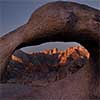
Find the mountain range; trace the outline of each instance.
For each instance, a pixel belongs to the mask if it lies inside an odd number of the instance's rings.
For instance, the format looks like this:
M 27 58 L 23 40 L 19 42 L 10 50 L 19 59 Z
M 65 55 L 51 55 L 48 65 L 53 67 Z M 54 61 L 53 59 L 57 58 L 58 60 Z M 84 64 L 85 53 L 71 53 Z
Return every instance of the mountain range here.
M 89 57 L 90 56 L 88 52 L 84 47 L 78 46 L 73 46 L 75 47 L 71 47 L 65 50 L 58 50 L 57 48 L 44 50 L 39 52 L 35 53 L 28 54 L 20 50 L 16 50 L 11 57 L 11 58 L 8 65 L 7 70 L 4 77 L 5 78 L 5 82 L 10 83 L 19 83 L 24 84 L 41 85 L 48 84 L 48 83 L 60 80 L 75 73 L 76 72 L 81 68 L 85 66 L 88 61 Z

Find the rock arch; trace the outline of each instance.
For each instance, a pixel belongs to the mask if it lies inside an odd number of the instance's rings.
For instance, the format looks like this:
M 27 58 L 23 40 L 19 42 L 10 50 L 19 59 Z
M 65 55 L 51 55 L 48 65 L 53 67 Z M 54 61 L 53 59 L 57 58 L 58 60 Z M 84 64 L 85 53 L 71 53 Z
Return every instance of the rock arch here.
M 22 47 L 31 45 L 35 45 L 50 41 L 67 41 L 65 42 L 71 41 L 75 41 L 81 44 L 85 47 L 87 48 L 91 55 L 89 64 L 91 71 L 90 70 L 91 76 L 91 82 L 92 84 L 90 86 L 90 98 L 92 95 L 96 95 L 99 96 L 100 98 L 100 91 L 96 88 L 100 88 L 100 76 L 99 57 L 99 44 L 100 32 L 99 28 L 100 22 L 100 11 L 96 9 L 83 5 L 71 2 L 65 2 L 57 1 L 59 2 L 55 2 L 49 3 L 41 7 L 34 12 L 31 16 L 28 22 L 24 25 L 11 32 L 4 36 L 0 38 L 0 73 L 1 73 L 0 77 L 2 78 L 2 76 L 6 68 L 6 65 L 9 60 L 9 58 L 13 52 L 17 49 Z M 95 93 L 96 90 L 96 94 Z

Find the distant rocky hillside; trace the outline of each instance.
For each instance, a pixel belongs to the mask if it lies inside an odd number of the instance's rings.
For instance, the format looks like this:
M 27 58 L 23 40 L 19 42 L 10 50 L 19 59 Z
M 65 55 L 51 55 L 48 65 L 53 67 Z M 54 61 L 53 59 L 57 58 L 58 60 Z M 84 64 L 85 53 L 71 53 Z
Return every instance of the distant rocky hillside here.
M 85 66 L 89 58 L 89 54 L 87 50 L 85 48 L 78 46 L 74 46 L 76 47 L 71 47 L 66 50 L 62 51 L 55 48 L 51 50 L 50 49 L 42 51 L 38 53 L 27 54 L 24 52 L 20 50 L 17 50 L 12 56 L 10 61 L 8 65 L 7 71 L 5 75 L 6 82 L 17 83 L 15 82 L 26 84 L 40 85 L 46 83 L 55 81 L 63 79 L 63 78 L 75 73 L 76 72 L 81 68 Z

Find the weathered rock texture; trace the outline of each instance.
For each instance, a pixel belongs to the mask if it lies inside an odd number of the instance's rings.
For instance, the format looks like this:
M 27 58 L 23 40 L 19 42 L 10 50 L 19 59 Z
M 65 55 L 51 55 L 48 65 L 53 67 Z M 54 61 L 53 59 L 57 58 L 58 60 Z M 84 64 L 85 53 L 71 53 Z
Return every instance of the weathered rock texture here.
M 74 80 L 75 84 L 72 82 L 71 84 L 67 84 L 67 80 L 63 80 L 63 82 L 59 81 L 61 82 L 56 83 L 44 88 L 37 88 L 38 93 L 38 97 L 40 97 L 40 98 L 44 96 L 48 98 L 52 98 L 54 97 L 56 98 L 60 96 L 60 97 L 67 98 L 68 96 L 73 99 L 73 96 L 81 98 L 100 98 L 100 76 L 99 57 L 99 45 L 100 31 L 99 27 L 100 23 L 100 11 L 96 9 L 89 7 L 88 6 L 70 2 L 59 2 L 61 1 L 57 2 L 49 3 L 41 7 L 34 12 L 28 22 L 24 25 L 15 30 L 0 38 L 0 70 L 1 76 L 0 74 L 1 80 L 6 68 L 7 63 L 9 60 L 9 58 L 15 50 L 24 46 L 41 44 L 42 43 L 50 41 L 67 41 L 65 42 L 71 41 L 75 41 L 83 45 L 90 53 L 90 59 L 89 66 L 87 66 L 85 70 L 84 68 L 82 72 L 79 76 L 75 75 L 76 78 L 81 76 L 82 78 L 78 80 L 79 79 Z M 76 83 L 81 87 L 78 91 L 76 88 Z M 61 85 L 64 90 L 61 93 Z M 65 87 L 66 83 L 68 86 L 69 87 Z M 34 93 L 36 93 L 35 91 L 34 89 Z M 89 75 L 85 74 L 88 73 Z M 71 91 L 66 91 L 69 90 Z

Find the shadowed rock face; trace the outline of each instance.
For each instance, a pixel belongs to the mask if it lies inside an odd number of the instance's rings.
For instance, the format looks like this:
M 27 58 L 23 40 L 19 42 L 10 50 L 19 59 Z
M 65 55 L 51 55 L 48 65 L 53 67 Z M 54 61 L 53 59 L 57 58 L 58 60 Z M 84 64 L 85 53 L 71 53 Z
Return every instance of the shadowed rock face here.
M 1 78 L 6 69 L 7 62 L 9 61 L 9 58 L 14 51 L 19 48 L 30 45 L 35 45 L 51 41 L 64 41 L 66 42 L 71 41 L 75 41 L 82 44 L 90 53 L 90 61 L 88 66 L 78 76 L 76 74 L 74 78 L 77 77 L 82 76 L 82 80 L 77 80 L 75 84 L 68 84 L 70 88 L 69 87 L 70 92 L 66 90 L 70 97 L 73 97 L 73 90 L 75 94 L 76 93 L 75 97 L 85 98 L 86 97 L 91 98 L 95 98 L 100 97 L 100 76 L 99 57 L 99 44 L 100 32 L 99 28 L 100 22 L 99 15 L 100 17 L 100 11 L 93 8 L 75 3 L 69 2 L 52 2 L 54 3 L 49 3 L 41 7 L 34 12 L 28 22 L 24 25 L 15 30 L 0 38 L 0 68 Z M 41 91 L 38 87 L 37 89 L 38 93 L 39 93 L 43 96 L 43 95 L 47 94 L 47 97 L 54 97 L 54 96 L 58 97 L 59 94 L 57 90 L 55 93 L 57 94 L 48 95 L 52 92 L 59 87 L 63 86 L 64 82 L 58 83 L 54 83 L 57 85 L 51 85 L 45 88 L 49 89 L 46 93 L 44 87 Z M 80 89 L 78 90 L 75 88 L 72 89 L 71 86 L 75 85 L 78 81 L 80 84 Z M 69 96 L 66 94 L 62 94 L 62 98 L 63 97 Z M 82 88 L 85 87 L 86 91 Z M 85 74 L 89 72 L 89 75 Z M 82 81 L 84 81 L 84 84 L 82 84 Z M 54 89 L 50 87 L 55 87 Z M 59 88 L 59 92 L 60 90 L 62 88 Z M 41 94 L 42 91 L 43 94 Z

